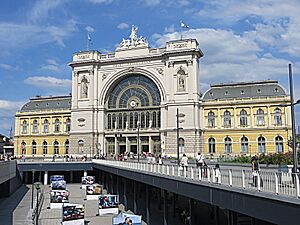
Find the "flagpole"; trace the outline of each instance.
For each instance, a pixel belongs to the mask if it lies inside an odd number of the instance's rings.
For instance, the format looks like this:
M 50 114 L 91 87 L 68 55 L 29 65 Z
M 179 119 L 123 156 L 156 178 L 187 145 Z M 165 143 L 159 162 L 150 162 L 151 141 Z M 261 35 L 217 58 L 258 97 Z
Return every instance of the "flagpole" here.
M 88 38 L 89 35 L 87 31 L 87 39 L 86 48 L 88 52 L 89 50 L 89 36 Z

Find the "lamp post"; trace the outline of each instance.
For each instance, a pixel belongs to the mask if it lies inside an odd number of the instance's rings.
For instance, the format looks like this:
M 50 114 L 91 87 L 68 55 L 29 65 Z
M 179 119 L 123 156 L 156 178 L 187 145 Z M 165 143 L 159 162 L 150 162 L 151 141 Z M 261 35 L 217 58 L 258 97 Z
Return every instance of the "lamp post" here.
M 176 119 L 176 123 L 177 139 L 177 162 L 179 166 L 180 164 L 179 148 L 179 130 L 182 129 L 184 128 L 180 128 L 179 125 L 180 123 L 184 122 L 183 117 L 186 115 L 182 113 L 179 113 L 179 109 L 177 107 Z
M 34 188 L 34 179 L 35 169 L 33 169 L 32 172 L 32 188 L 31 203 L 31 209 L 33 209 L 33 202 Z
M 292 142 L 293 160 L 293 173 L 295 173 L 297 172 L 298 162 L 297 156 L 296 139 L 295 121 L 295 117 L 294 106 L 300 103 L 300 99 L 298 99 L 295 103 L 294 100 L 293 81 L 292 71 L 292 67 L 290 63 L 289 65 L 289 77 L 290 95 L 290 104 L 280 104 L 280 106 L 285 107 L 291 107 L 291 113 L 292 131 Z
M 139 135 L 140 129 L 140 121 L 137 121 L 137 132 L 138 130 L 137 135 L 137 149 L 138 161 L 139 163 L 140 157 L 140 139 L 139 141 L 140 137 L 140 133 Z
M 43 184 L 40 182 L 35 182 L 34 185 L 36 189 L 37 195 L 36 211 L 36 214 L 35 223 L 36 221 L 35 225 L 38 225 L 39 211 L 39 193 L 41 188 L 39 187 Z

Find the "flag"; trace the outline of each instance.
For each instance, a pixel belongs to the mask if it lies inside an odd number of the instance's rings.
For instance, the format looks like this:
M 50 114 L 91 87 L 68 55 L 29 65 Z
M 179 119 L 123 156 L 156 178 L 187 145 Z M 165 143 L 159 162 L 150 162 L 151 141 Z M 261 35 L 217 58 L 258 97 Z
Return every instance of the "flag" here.
M 92 40 L 88 32 L 87 37 L 88 41 L 92 46 Z
M 190 26 L 189 26 L 182 21 L 180 21 L 180 24 L 181 28 L 185 28 L 190 29 Z

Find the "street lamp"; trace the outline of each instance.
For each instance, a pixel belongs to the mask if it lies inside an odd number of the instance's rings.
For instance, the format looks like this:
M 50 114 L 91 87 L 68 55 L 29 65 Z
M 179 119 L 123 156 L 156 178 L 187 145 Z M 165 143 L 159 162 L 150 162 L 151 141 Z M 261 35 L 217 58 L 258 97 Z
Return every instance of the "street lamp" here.
M 292 142 L 293 160 L 293 172 L 296 173 L 297 173 L 298 163 L 297 155 L 296 142 L 296 138 L 295 121 L 295 117 L 294 106 L 300 103 L 300 99 L 298 99 L 295 103 L 294 100 L 293 81 L 292 72 L 292 67 L 290 63 L 289 65 L 289 77 L 290 95 L 290 104 L 280 104 L 280 106 L 285 107 L 291 107 L 292 133 Z
M 43 184 L 40 182 L 35 182 L 34 185 L 36 189 L 37 195 L 36 211 L 36 215 L 35 222 L 36 220 L 36 225 L 38 225 L 39 209 L 39 194 L 41 187 L 39 187 Z
M 179 125 L 180 123 L 184 122 L 184 119 L 183 119 L 185 115 L 186 114 L 180 113 L 179 114 L 179 110 L 177 107 L 176 119 L 176 123 L 177 139 L 177 162 L 179 166 L 180 164 L 179 148 L 179 130 L 182 129 L 184 128 L 180 128 Z
M 138 130 L 137 137 L 137 149 L 138 161 L 139 163 L 140 157 L 140 139 L 139 141 L 140 137 L 140 133 L 139 135 L 140 129 L 140 121 L 137 121 L 137 132 Z
M 32 188 L 31 203 L 31 209 L 33 209 L 33 202 L 34 188 L 34 179 L 35 169 L 32 169 Z

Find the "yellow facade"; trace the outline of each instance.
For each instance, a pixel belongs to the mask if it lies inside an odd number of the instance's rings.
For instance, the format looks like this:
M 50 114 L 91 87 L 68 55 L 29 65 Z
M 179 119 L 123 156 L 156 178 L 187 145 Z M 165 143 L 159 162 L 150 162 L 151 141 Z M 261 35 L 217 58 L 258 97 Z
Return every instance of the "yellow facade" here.
M 204 151 L 206 155 L 218 156 L 225 155 L 241 155 L 239 154 L 253 155 L 263 153 L 287 152 L 289 148 L 287 144 L 291 134 L 290 108 L 282 106 L 288 104 L 289 100 L 289 96 L 270 96 L 268 97 L 263 97 L 239 99 L 234 98 L 230 99 L 214 99 L 203 102 L 204 118 Z M 227 110 L 230 114 L 230 125 L 226 125 L 224 115 Z M 213 126 L 210 124 L 209 115 L 212 111 L 215 116 L 215 123 Z M 279 116 L 281 116 L 281 123 L 276 122 L 276 109 L 280 112 Z M 246 112 L 244 118 L 244 122 L 241 122 L 241 113 L 242 109 Z M 258 110 L 262 110 L 263 114 L 258 116 Z
M 68 153 L 69 145 L 69 135 L 71 123 L 71 111 L 70 107 L 52 107 L 51 104 L 58 104 L 64 101 L 70 101 L 70 97 L 65 98 L 59 97 L 53 97 L 49 98 L 37 98 L 30 101 L 31 105 L 37 105 L 37 109 L 32 109 L 26 110 L 25 106 L 19 111 L 16 114 L 14 144 L 15 142 L 15 153 L 18 157 L 23 154 L 30 157 L 37 155 L 42 156 L 49 157 L 54 155 L 61 156 Z M 41 109 L 38 106 L 42 104 L 49 105 L 50 103 L 49 109 L 45 108 Z

